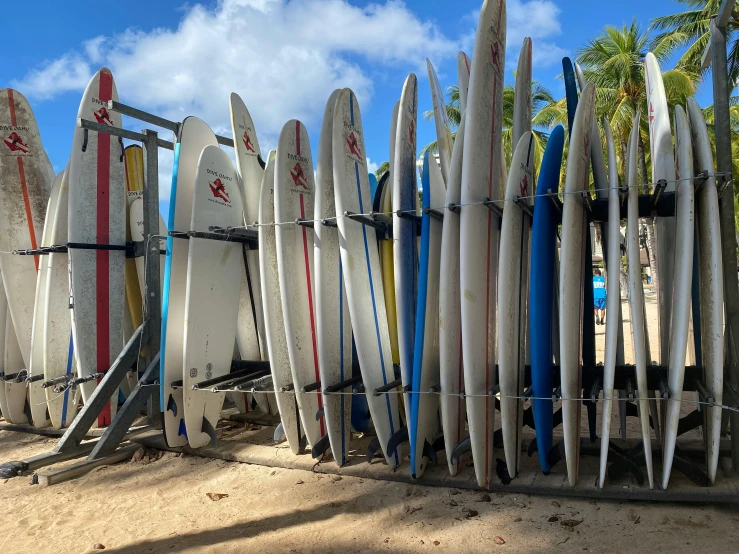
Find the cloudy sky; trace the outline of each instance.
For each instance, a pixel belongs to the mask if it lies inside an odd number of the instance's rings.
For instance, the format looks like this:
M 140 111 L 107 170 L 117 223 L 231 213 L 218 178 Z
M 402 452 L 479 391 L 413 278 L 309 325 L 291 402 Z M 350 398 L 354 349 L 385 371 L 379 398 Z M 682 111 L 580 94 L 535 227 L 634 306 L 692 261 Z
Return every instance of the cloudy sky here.
M 370 169 L 387 159 L 390 116 L 408 73 L 415 72 L 419 78 L 419 112 L 432 108 L 425 63 L 428 57 L 436 68 L 442 87 L 457 83 L 456 56 L 459 49 L 471 53 L 481 0 L 392 0 L 375 2 L 336 0 L 225 0 L 194 3 L 166 0 L 128 0 L 124 2 L 96 2 L 89 0 L 64 0 L 35 11 L 29 29 L 28 2 L 12 2 L 3 8 L 5 22 L 19 21 L 18 25 L 4 25 L 4 55 L 0 57 L 0 87 L 13 86 L 28 97 L 38 120 L 43 142 L 57 171 L 66 165 L 81 94 L 92 73 L 102 65 L 112 69 L 121 102 L 179 121 L 191 114 L 206 120 L 217 133 L 230 136 L 228 96 L 232 90 L 240 94 L 252 114 L 263 152 L 275 146 L 282 124 L 297 117 L 308 127 L 314 154 L 326 100 L 335 88 L 350 87 L 356 93 L 362 112 Z M 572 55 L 607 24 L 622 25 L 635 17 L 646 26 L 652 17 L 682 10 L 682 6 L 668 0 L 620 0 L 616 3 L 587 0 L 508 0 L 506 65 L 510 82 L 524 36 L 533 37 L 534 78 L 560 97 L 565 91 L 558 76 L 563 56 Z M 172 155 L 161 154 L 161 184 L 162 210 L 166 217 Z M 434 123 L 420 120 L 418 127 L 419 147 L 435 139 Z M 138 121 L 123 120 L 127 128 L 142 128 Z

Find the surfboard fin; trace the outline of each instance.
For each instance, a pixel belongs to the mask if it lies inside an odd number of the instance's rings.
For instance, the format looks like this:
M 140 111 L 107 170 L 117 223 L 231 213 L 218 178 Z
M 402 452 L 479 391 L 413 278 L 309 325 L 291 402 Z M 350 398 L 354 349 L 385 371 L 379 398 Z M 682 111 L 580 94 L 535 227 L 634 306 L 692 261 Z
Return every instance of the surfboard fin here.
M 368 445 L 366 455 L 366 459 L 367 463 L 372 463 L 372 459 L 373 459 L 380 448 L 380 443 L 378 438 L 374 437 Z
M 278 444 L 282 442 L 287 439 L 284 439 L 285 436 L 283 424 L 280 422 L 276 427 L 273 434 L 273 440 L 275 444 Z
M 325 407 L 321 407 L 316 413 L 316 421 L 319 421 L 324 417 L 325 413 Z
M 301 451 L 304 450 L 307 445 L 307 436 L 303 434 L 300 438 L 299 447 Z
M 530 406 L 523 411 L 523 424 L 535 430 L 536 429 L 533 411 L 532 407 Z
M 216 430 L 207 418 L 203 417 L 201 425 L 201 428 L 204 433 L 207 433 L 211 440 L 209 447 L 210 446 L 214 448 L 218 446 L 218 440 Z
M 179 422 L 178 432 L 178 436 L 184 436 L 187 440 L 187 432 L 185 423 L 184 419 L 180 419 Z
M 409 440 L 408 430 L 407 426 L 403 426 L 392 436 L 388 442 L 387 447 L 387 452 L 392 453 L 396 452 L 398 446 L 403 443 Z
M 438 465 L 437 446 L 437 441 L 434 442 L 434 444 L 429 443 L 427 439 L 426 441 L 425 439 L 423 449 L 423 455 L 434 465 Z
M 450 460 L 452 464 L 456 464 L 463 455 L 471 451 L 471 440 L 469 436 L 462 441 L 453 449 Z
M 175 400 L 174 399 L 173 395 L 170 394 L 168 397 L 167 404 L 167 409 L 168 411 L 172 411 L 174 417 L 177 417 L 177 404 Z
M 330 445 L 329 440 L 328 434 L 325 434 L 313 445 L 311 450 L 311 454 L 314 459 L 321 457 L 328 449 Z
M 499 458 L 496 458 L 496 473 L 503 485 L 507 485 L 511 483 L 512 479 L 510 476 L 505 462 Z

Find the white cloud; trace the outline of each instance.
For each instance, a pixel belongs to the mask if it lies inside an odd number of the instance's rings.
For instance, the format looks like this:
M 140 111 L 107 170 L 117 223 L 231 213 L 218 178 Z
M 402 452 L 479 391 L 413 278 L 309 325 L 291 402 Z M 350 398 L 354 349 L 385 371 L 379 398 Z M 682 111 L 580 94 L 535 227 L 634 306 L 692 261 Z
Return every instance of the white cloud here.
M 379 167 L 379 165 L 375 162 L 373 162 L 369 157 L 366 159 L 367 163 L 367 169 L 368 173 L 375 173 Z
M 373 91 L 371 69 L 390 66 L 411 69 L 422 65 L 425 57 L 454 58 L 459 45 L 443 35 L 436 25 L 422 19 L 398 0 L 358 7 L 350 5 L 347 0 L 222 0 L 212 9 L 197 5 L 187 8 L 176 29 L 160 28 L 146 33 L 132 28 L 117 36 L 91 38 L 78 49 L 31 71 L 12 85 L 28 96 L 45 99 L 70 90 L 83 90 L 91 74 L 101 65 L 107 65 L 113 71 L 121 101 L 175 120 L 191 115 L 203 118 L 216 132 L 230 136 L 228 96 L 231 91 L 239 92 L 251 112 L 262 144 L 275 145 L 282 125 L 291 118 L 299 118 L 310 128 L 318 124 L 327 98 L 336 87 L 352 87 L 361 105 L 369 104 Z

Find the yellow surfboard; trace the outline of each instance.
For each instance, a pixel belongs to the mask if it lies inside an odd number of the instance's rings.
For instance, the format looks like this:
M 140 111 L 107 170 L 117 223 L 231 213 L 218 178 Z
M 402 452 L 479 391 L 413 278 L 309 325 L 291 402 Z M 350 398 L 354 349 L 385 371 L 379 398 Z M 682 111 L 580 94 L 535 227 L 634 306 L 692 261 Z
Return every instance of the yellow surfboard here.
M 144 182 L 143 161 L 143 151 L 140 145 L 131 145 L 125 148 L 125 171 L 128 201 L 126 205 L 126 241 L 132 241 L 131 235 L 129 211 L 130 204 L 138 197 L 142 195 Z M 135 262 L 134 258 L 127 258 L 125 265 L 125 290 L 127 305 L 134 331 L 142 324 L 142 300 Z
M 393 243 L 392 239 L 380 241 L 380 253 L 382 273 L 382 277 L 390 338 L 391 346 L 392 360 L 395 365 L 399 364 L 398 334 L 396 308 L 394 276 Z M 390 187 L 386 183 L 381 193 L 380 205 L 382 213 L 389 214 L 392 212 L 392 195 L 390 192 Z

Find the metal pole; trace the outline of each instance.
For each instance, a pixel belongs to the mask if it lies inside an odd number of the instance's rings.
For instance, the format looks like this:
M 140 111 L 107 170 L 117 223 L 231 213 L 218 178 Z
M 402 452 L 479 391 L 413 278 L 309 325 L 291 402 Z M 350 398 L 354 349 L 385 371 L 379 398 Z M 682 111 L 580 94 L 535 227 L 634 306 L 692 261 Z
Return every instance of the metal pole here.
M 716 159 L 717 171 L 731 173 L 732 167 L 731 132 L 729 110 L 729 100 L 730 90 L 728 80 L 726 41 L 725 28 L 719 27 L 714 17 L 711 21 L 710 29 L 714 106 L 714 118 L 716 141 Z M 726 318 L 734 347 L 739 346 L 739 282 L 737 276 L 737 245 L 735 233 L 734 204 L 734 187 L 730 180 L 724 193 L 719 199 L 723 268 L 724 291 Z M 739 468 L 739 413 L 731 412 L 731 440 L 732 464 L 735 471 Z M 729 355 L 727 361 L 725 375 L 735 388 L 739 384 L 739 365 L 734 348 L 729 348 Z
M 145 278 L 146 282 L 145 291 L 145 323 L 148 333 L 148 341 L 146 351 L 146 363 L 148 367 L 159 353 L 160 343 L 161 315 L 160 264 L 160 240 L 150 238 L 155 235 L 159 235 L 158 151 L 158 141 L 157 132 L 152 130 L 143 130 L 145 138 L 143 143 L 144 157 L 144 165 L 146 169 L 143 197 L 145 256 Z M 150 395 L 152 402 L 150 417 L 159 418 L 159 393 Z

